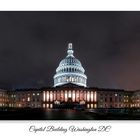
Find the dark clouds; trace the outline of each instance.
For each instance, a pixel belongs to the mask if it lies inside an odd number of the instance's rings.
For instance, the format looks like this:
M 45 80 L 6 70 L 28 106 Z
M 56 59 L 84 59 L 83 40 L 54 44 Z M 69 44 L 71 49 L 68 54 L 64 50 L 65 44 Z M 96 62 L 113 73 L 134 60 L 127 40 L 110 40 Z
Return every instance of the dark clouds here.
M 140 51 L 140 12 L 0 12 L 0 87 L 30 87 L 53 86 L 53 75 L 55 74 L 55 70 L 59 63 L 66 55 L 67 43 L 72 42 L 74 46 L 75 55 L 82 63 L 86 71 L 88 78 L 88 86 L 92 86 L 112 88 L 139 89 L 140 87 L 140 61 L 139 63 L 140 57 L 139 53 Z

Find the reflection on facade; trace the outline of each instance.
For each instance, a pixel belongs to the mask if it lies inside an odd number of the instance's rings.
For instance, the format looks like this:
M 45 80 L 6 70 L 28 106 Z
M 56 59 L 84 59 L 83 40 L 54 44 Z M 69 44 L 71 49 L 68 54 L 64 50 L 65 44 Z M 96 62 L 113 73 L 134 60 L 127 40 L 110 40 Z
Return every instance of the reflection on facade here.
M 104 108 L 140 108 L 140 91 L 129 91 L 117 89 L 109 89 L 97 88 L 87 87 L 87 76 L 85 75 L 85 71 L 80 61 L 74 57 L 73 53 L 74 53 L 71 42 L 68 46 L 67 54 L 66 58 L 62 60 L 56 70 L 56 72 L 53 78 L 54 78 L 54 86 L 52 87 L 43 88 L 39 89 L 25 89 L 6 91 L 8 90 L 0 90 L 0 108 L 6 108 L 4 107 L 15 108 L 23 108 L 27 107 L 32 108 L 37 108 L 52 109 L 56 107 L 60 107 L 65 104 L 67 108 L 68 105 L 78 106 L 76 105 L 83 106 L 87 109 Z

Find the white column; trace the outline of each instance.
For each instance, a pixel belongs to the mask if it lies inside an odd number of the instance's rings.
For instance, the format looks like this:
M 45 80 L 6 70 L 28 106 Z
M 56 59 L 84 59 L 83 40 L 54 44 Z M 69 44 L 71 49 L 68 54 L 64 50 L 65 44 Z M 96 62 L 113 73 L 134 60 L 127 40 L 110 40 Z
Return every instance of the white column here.
M 50 93 L 50 98 L 49 96 L 51 103 L 53 100 L 53 94 L 51 90 Z
M 68 94 L 68 98 L 69 98 L 73 97 L 71 95 L 71 91 L 69 90 Z
M 75 91 L 73 89 L 72 98 L 73 102 L 75 102 Z
M 66 89 L 65 92 L 65 102 L 67 102 L 67 98 L 68 98 Z
M 90 99 L 90 94 L 88 90 L 87 95 L 87 100 L 89 103 Z
M 49 91 L 47 91 L 46 96 L 46 100 L 48 103 L 49 99 Z
M 91 91 L 91 102 L 93 102 L 93 91 Z
M 98 101 L 97 100 L 97 92 L 95 90 L 94 95 L 94 102 Z

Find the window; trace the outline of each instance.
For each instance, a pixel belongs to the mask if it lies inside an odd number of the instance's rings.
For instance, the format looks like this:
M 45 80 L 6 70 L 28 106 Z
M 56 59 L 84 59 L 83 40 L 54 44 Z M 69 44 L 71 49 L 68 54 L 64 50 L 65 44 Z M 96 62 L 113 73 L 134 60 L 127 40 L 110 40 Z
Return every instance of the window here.
M 53 104 L 50 104 L 50 108 L 53 108 Z
M 45 108 L 45 104 L 43 104 L 43 108 Z
M 49 108 L 49 104 L 48 103 L 46 107 Z
M 87 108 L 90 108 L 90 106 L 91 105 L 87 104 Z
M 29 98 L 28 96 L 27 101 L 30 101 L 30 97 Z
M 97 108 L 97 104 L 94 104 L 94 108 Z
M 119 102 L 121 102 L 121 98 L 119 98 Z
M 91 104 L 91 108 L 93 108 L 93 104 Z

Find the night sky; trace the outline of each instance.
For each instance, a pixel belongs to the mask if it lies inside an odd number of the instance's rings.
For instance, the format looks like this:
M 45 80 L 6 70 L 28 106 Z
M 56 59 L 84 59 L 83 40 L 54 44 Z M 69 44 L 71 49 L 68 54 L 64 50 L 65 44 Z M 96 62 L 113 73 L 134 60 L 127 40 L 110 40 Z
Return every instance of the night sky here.
M 114 88 L 134 90 L 140 89 L 140 12 L 91 12 L 49 12 L 0 12 L 0 88 L 28 88 L 53 86 L 53 76 L 57 67 L 58 67 L 60 61 L 66 56 L 67 46 L 69 42 L 73 42 L 74 53 L 75 57 L 79 59 L 85 69 L 85 73 L 88 78 L 88 86 L 91 87 Z

